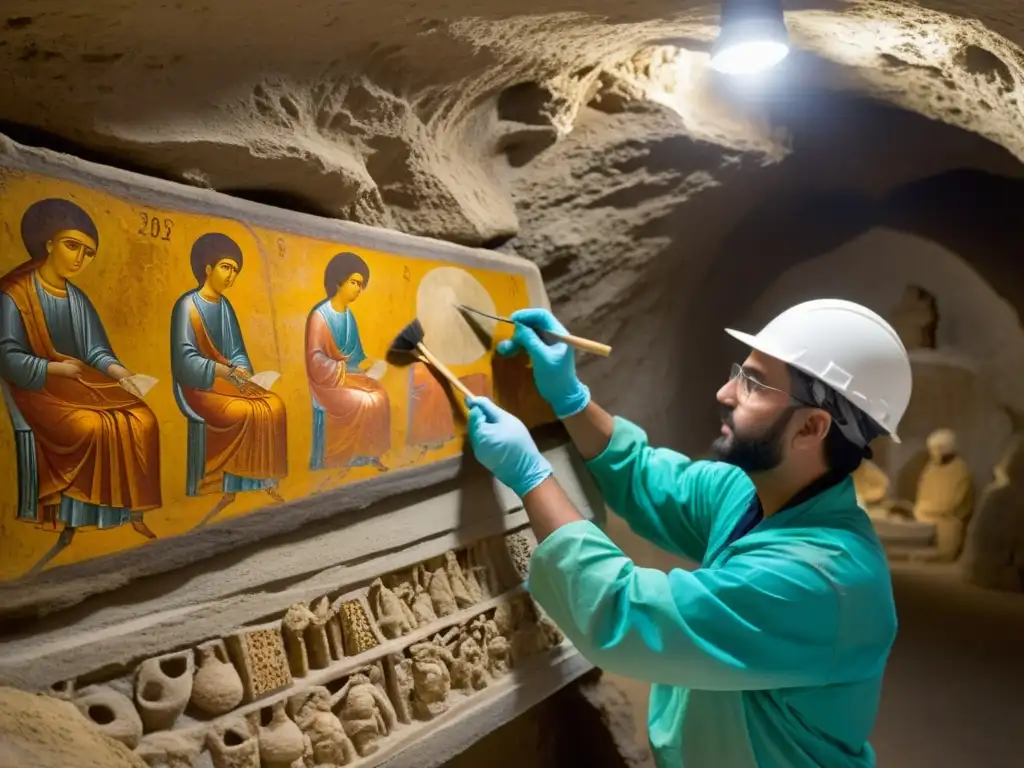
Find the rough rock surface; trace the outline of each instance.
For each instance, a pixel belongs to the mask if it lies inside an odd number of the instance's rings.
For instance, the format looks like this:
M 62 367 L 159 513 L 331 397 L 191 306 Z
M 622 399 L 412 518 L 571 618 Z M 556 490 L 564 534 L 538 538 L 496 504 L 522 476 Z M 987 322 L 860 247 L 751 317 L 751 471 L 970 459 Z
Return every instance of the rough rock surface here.
M 114 768 L 146 768 L 146 763 L 134 755 L 126 746 L 103 735 L 79 713 L 71 703 L 52 697 L 28 693 L 9 688 L 0 688 L 0 768 Z
M 776 106 L 804 93 L 858 92 L 973 132 L 1010 151 L 1002 165 L 1024 157 L 1024 52 L 1024 25 L 1015 4 L 929 0 L 929 7 L 890 2 L 821 0 L 787 3 L 787 17 L 796 50 L 783 69 L 751 90 L 729 91 L 707 69 L 707 50 L 717 27 L 717 5 L 646 0 L 635 3 L 531 1 L 510 12 L 478 0 L 440 0 L 378 4 L 313 0 L 285 12 L 273 3 L 212 0 L 200 5 L 99 0 L 85 8 L 64 0 L 9 0 L 0 19 L 0 69 L 14 76 L 0 79 L 0 126 L 17 138 L 70 148 L 116 164 L 275 204 L 456 241 L 511 249 L 543 266 L 554 305 L 578 333 L 597 333 L 617 344 L 616 370 L 647 366 L 667 375 L 671 362 L 657 344 L 671 328 L 649 320 L 682 302 L 681 287 L 697 283 L 717 241 L 750 202 L 776 188 L 769 166 L 789 166 L 795 138 Z M 607 364 L 592 374 L 599 390 L 657 411 L 660 406 L 615 377 Z M 686 254 L 669 263 L 662 257 L 685 237 Z

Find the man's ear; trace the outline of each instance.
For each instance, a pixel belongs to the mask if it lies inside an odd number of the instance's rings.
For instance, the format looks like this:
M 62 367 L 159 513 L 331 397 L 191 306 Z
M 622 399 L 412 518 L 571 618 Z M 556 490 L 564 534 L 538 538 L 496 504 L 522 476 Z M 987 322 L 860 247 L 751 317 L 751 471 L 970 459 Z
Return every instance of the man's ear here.
M 806 444 L 801 447 L 812 447 L 823 443 L 831 427 L 832 419 L 830 415 L 821 409 L 809 409 L 800 427 L 794 437 L 794 445 Z

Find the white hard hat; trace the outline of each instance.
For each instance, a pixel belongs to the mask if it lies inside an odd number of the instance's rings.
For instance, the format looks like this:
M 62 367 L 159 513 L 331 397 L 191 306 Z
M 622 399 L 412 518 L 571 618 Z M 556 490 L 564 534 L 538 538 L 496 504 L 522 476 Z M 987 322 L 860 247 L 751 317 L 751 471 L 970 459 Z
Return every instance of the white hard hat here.
M 783 312 L 771 321 L 755 336 L 729 329 L 727 333 L 755 350 L 783 361 L 829 386 L 870 417 L 898 444 L 897 427 L 909 404 L 912 388 L 912 370 L 906 350 L 895 330 L 878 314 L 853 302 L 837 299 L 821 299 L 801 303 Z

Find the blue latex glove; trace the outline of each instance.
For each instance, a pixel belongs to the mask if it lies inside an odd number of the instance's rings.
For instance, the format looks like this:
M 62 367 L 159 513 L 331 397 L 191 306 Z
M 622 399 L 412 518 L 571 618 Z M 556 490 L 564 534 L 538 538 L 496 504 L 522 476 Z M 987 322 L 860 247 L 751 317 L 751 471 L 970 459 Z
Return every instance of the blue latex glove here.
M 528 353 L 533 365 L 535 382 L 539 392 L 550 405 L 559 419 L 570 417 L 582 411 L 589 403 L 591 398 L 589 390 L 576 376 L 574 350 L 563 342 L 548 344 L 533 329 L 554 331 L 564 334 L 568 332 L 552 313 L 545 309 L 526 309 L 514 312 L 511 316 L 517 323 L 511 340 L 502 341 L 498 346 L 498 353 L 510 356 L 522 348 Z
M 491 400 L 485 397 L 474 397 L 466 400 L 469 407 L 468 431 L 473 449 L 478 461 L 490 470 L 498 480 L 510 488 L 521 498 L 535 488 L 552 475 L 551 465 L 540 452 L 527 428 L 519 419 L 496 406 Z

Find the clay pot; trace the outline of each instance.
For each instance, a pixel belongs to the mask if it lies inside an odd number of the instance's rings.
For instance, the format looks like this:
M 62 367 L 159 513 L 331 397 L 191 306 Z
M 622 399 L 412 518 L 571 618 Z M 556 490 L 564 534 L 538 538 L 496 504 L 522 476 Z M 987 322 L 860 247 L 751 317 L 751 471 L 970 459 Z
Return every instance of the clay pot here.
M 170 729 L 184 710 L 192 693 L 194 665 L 193 652 L 189 650 L 145 660 L 136 670 L 135 683 L 135 700 L 146 732 Z
M 79 691 L 74 703 L 81 713 L 97 727 L 104 735 L 121 742 L 133 750 L 138 745 L 143 733 L 143 724 L 131 701 L 124 695 L 106 686 L 90 686 Z
M 284 700 L 272 705 L 272 712 L 269 722 L 265 725 L 261 724 L 258 729 L 258 736 L 261 760 L 264 766 L 287 766 L 304 755 L 305 741 L 302 731 L 286 714 Z
M 193 679 L 191 695 L 192 704 L 203 712 L 212 715 L 219 715 L 229 712 L 241 703 L 244 693 L 242 681 L 234 665 L 230 662 L 225 648 L 222 642 L 217 641 L 200 646 L 197 650 L 199 654 L 198 667 Z
M 260 768 L 259 744 L 248 721 L 238 715 L 217 723 L 207 736 L 206 742 L 215 768 Z

